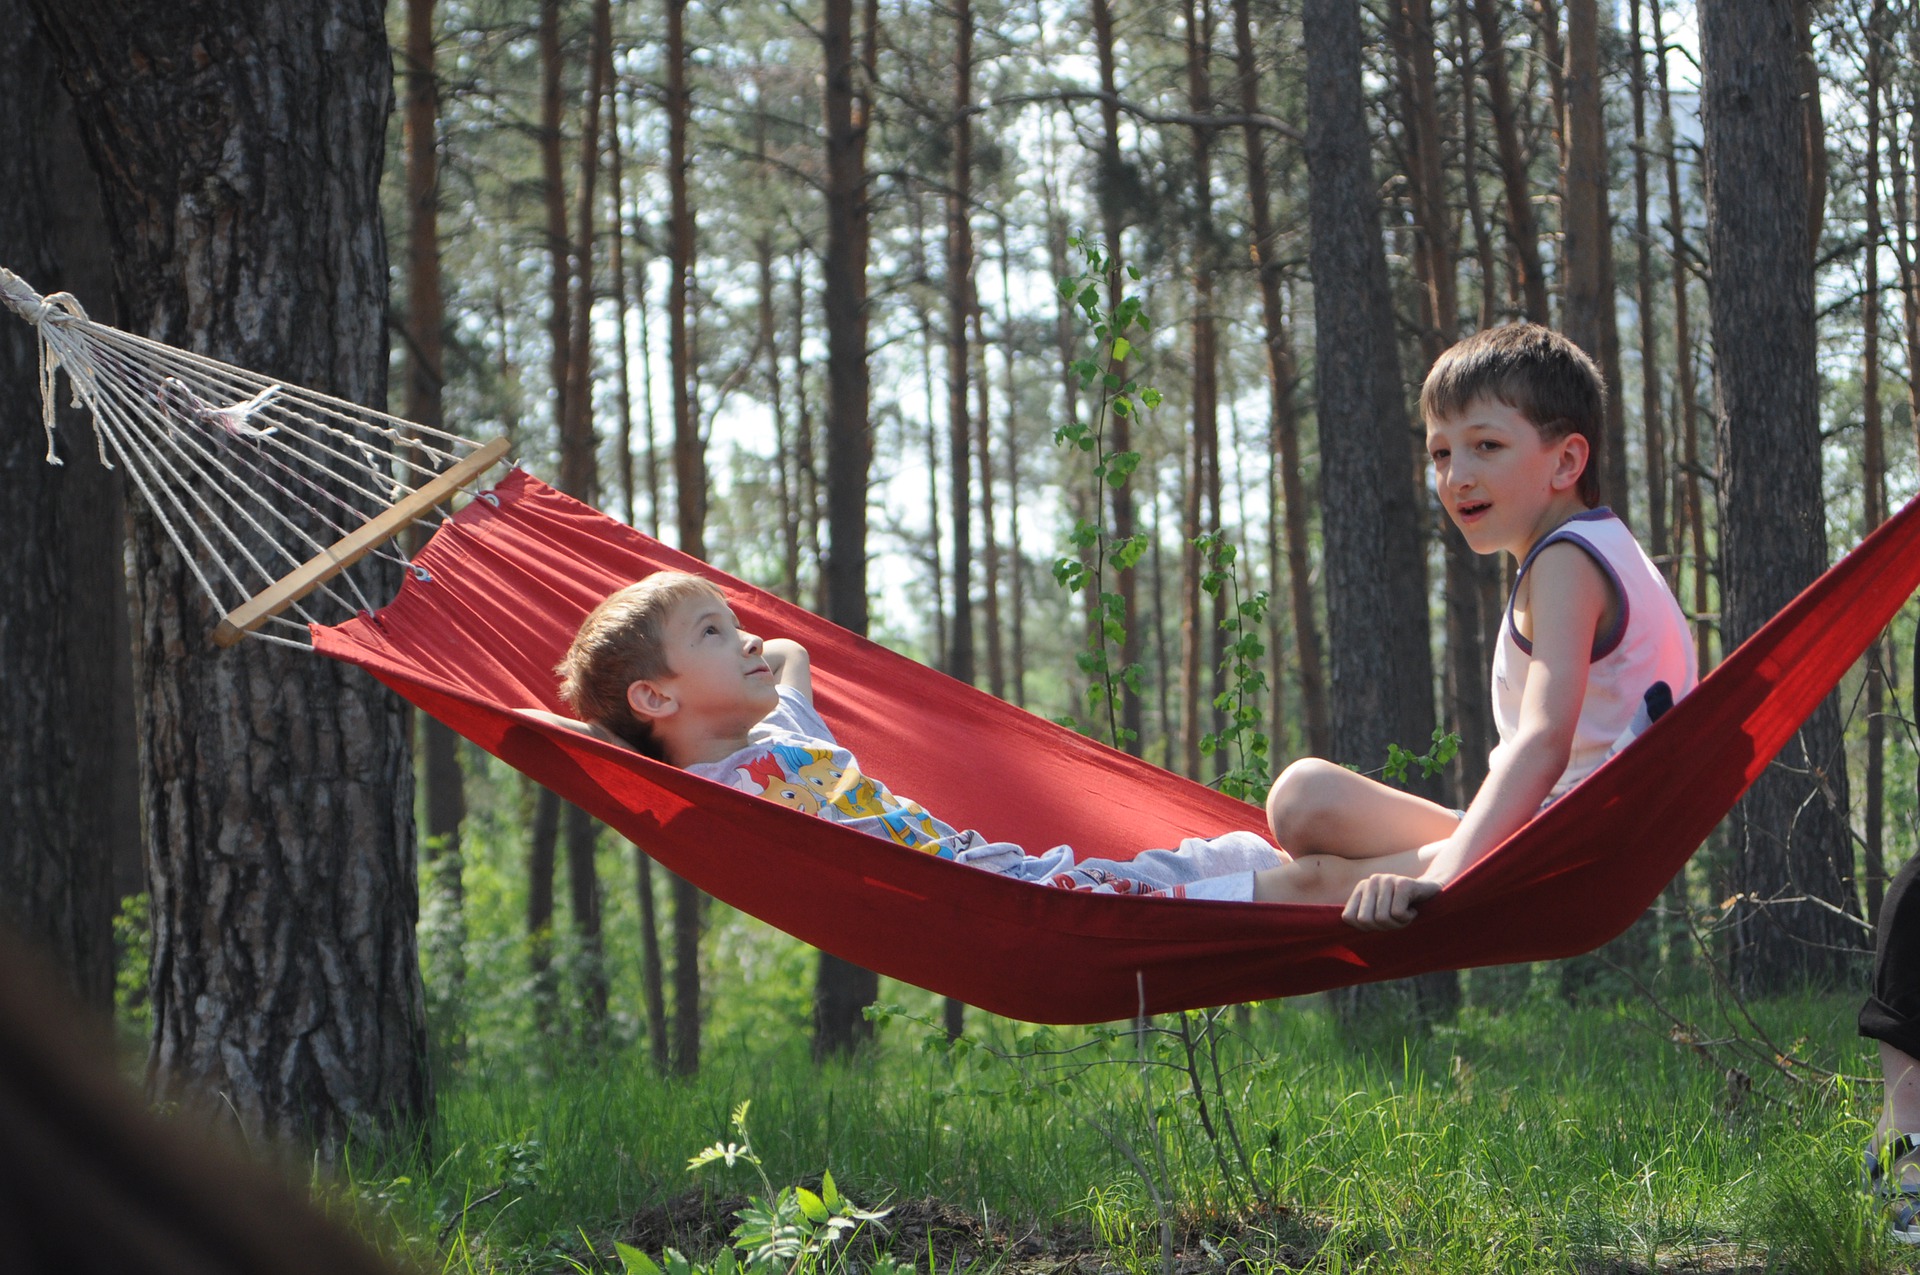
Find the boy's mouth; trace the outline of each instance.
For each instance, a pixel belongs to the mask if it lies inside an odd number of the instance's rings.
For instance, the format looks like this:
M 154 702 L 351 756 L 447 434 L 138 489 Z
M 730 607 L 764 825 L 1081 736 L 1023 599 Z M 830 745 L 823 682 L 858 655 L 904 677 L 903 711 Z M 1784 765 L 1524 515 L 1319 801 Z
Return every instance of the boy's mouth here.
M 1456 507 L 1457 516 L 1462 522 L 1472 521 L 1476 519 L 1490 508 L 1490 502 L 1479 501 L 1465 503 Z

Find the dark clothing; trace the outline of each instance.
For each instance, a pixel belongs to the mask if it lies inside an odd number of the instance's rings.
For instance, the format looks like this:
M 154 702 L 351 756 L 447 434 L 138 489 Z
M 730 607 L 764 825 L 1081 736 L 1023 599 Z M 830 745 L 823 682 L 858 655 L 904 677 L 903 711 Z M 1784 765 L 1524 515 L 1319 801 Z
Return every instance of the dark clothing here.
M 1911 1056 L 1920 1057 L 1920 883 L 1920 855 L 1914 856 L 1895 876 L 1883 900 L 1879 921 L 1871 994 L 1859 1014 L 1859 1034 L 1883 1041 Z

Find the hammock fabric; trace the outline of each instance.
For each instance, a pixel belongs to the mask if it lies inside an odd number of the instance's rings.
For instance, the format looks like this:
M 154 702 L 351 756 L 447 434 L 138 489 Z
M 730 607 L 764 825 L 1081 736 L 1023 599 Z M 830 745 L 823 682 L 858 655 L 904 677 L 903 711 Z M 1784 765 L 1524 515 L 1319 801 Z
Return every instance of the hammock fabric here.
M 1035 1022 L 1082 1023 L 1295 994 L 1443 969 L 1562 957 L 1595 948 L 1622 931 L 1645 909 L 1920 582 L 1920 501 L 1909 505 L 1801 595 L 1635 743 L 1459 878 L 1402 931 L 1368 935 L 1344 925 L 1336 908 L 1103 896 L 1016 882 L 866 836 L 516 713 L 519 708 L 558 709 L 553 668 L 585 613 L 610 591 L 663 567 L 697 572 L 720 584 L 749 631 L 798 639 L 812 654 L 817 707 L 865 768 L 950 822 L 1037 850 L 1069 843 L 1079 855 L 1122 858 L 1190 836 L 1264 827 L 1259 810 L 1082 737 L 911 661 L 680 553 L 516 471 L 436 533 L 394 603 L 333 628 L 314 628 L 316 650 L 365 668 L 428 713 L 622 832 L 668 867 L 728 903 L 849 961 L 1000 1014 Z

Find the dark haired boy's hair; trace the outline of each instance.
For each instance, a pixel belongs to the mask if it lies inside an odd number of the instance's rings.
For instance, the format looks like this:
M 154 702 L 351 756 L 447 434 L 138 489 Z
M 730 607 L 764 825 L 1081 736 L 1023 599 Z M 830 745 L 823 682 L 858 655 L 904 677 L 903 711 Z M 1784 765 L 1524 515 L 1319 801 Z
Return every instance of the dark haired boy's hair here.
M 1491 398 L 1523 414 L 1549 442 L 1577 433 L 1588 441 L 1588 457 L 1576 490 L 1589 508 L 1601 504 L 1600 480 L 1606 391 L 1603 377 L 1591 358 L 1568 338 L 1539 324 L 1521 323 L 1488 328 L 1455 344 L 1438 358 L 1423 383 L 1420 406 L 1425 421 L 1461 414 L 1477 399 Z

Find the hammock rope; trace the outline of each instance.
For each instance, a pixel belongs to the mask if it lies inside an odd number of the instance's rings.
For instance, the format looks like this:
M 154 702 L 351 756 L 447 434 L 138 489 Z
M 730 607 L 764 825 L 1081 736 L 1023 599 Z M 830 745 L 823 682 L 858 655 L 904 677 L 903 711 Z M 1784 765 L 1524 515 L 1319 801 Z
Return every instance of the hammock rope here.
M 375 610 L 389 589 L 374 584 L 369 569 L 352 570 L 363 557 L 417 574 L 419 569 L 396 539 L 408 526 L 434 532 L 451 514 L 440 506 L 507 451 L 504 441 L 483 444 L 94 322 L 70 293 L 42 296 L 16 275 L 0 267 L 0 301 L 33 326 L 38 336 L 40 393 L 48 463 L 58 465 L 57 372 L 66 371 L 73 406 L 91 413 L 99 462 L 124 471 L 216 613 L 228 617 L 215 632 L 222 645 L 246 635 L 310 649 L 312 627 Z

